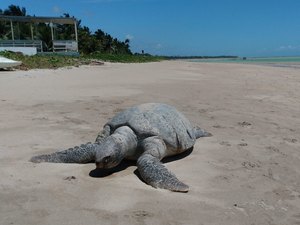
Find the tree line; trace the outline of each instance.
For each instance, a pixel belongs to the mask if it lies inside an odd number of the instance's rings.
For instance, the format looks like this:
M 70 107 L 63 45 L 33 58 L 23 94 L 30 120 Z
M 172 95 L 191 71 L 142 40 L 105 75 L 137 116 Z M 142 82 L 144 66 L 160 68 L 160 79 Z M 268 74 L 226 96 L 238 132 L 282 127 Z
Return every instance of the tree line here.
M 77 20 L 78 38 L 78 47 L 80 52 L 86 54 L 94 53 L 99 52 L 99 53 L 120 54 L 132 54 L 130 47 L 130 40 L 121 41 L 116 38 L 113 38 L 110 34 L 106 33 L 100 29 L 93 32 L 86 26 L 81 26 L 81 20 Z M 42 40 L 44 50 L 49 51 L 52 47 L 52 41 L 50 28 L 50 24 L 38 23 L 33 26 L 34 31 L 33 34 L 35 40 Z M 64 40 L 75 39 L 74 25 L 64 24 L 55 24 L 55 40 Z M 14 33 L 15 39 L 26 40 L 27 38 L 29 41 L 32 37 L 30 24 L 21 22 L 23 23 L 14 22 Z M 16 5 L 9 5 L 7 9 L 0 9 L 0 15 L 15 16 L 29 16 L 26 11 L 26 7 L 20 7 Z M 12 38 L 11 30 L 9 22 L 0 21 L 0 40 L 8 40 Z M 70 14 L 66 13 L 62 15 L 62 17 L 71 18 Z

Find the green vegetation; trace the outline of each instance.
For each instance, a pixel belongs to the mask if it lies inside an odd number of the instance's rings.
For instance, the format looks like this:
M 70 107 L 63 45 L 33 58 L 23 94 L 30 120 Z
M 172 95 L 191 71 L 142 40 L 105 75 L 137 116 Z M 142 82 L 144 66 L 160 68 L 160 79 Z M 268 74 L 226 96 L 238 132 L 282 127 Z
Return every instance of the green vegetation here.
M 91 63 L 89 62 L 91 61 L 87 59 L 82 57 L 75 57 L 59 55 L 42 55 L 26 56 L 22 54 L 18 53 L 9 52 L 5 51 L 7 52 L 0 52 L 0 55 L 17 61 L 22 61 L 22 65 L 19 66 L 19 69 L 23 70 L 36 69 L 36 68 L 43 69 L 53 69 L 61 67 L 73 66 L 77 66 L 87 64 Z
M 80 56 L 65 56 L 56 54 L 52 54 L 29 56 L 25 56 L 20 53 L 4 52 L 0 52 L 1 55 L 14 60 L 22 61 L 21 69 L 48 68 L 55 68 L 67 66 L 77 66 L 85 64 L 95 63 L 95 60 L 112 62 L 135 63 L 159 61 L 165 59 L 162 57 L 158 57 L 147 54 L 133 54 L 130 49 L 130 40 L 121 41 L 99 29 L 93 32 L 87 27 L 81 25 L 81 21 L 79 20 L 77 25 L 78 29 L 79 48 Z M 52 51 L 52 45 L 51 34 L 49 24 L 38 23 L 34 25 L 34 40 L 42 40 L 43 44 L 43 51 L 46 52 Z M 64 24 L 55 24 L 55 40 L 66 40 L 75 39 L 74 27 L 72 25 Z M 14 23 L 14 33 L 16 38 L 22 40 L 31 39 L 31 28 L 29 23 Z M 25 8 L 14 5 L 10 5 L 7 9 L 3 10 L 0 9 L 0 15 L 17 16 L 29 16 L 26 12 Z M 0 20 L 0 40 L 6 40 L 11 39 L 11 31 L 10 24 Z M 71 17 L 67 12 L 61 17 Z
M 115 62 L 128 63 L 137 63 L 150 62 L 154 62 L 161 61 L 165 59 L 165 57 L 157 56 L 153 56 L 146 54 L 145 55 L 139 54 L 108 54 L 96 53 L 92 53 L 94 54 L 86 55 L 85 58 L 102 60 L 103 61 Z
M 98 62 L 106 61 L 110 62 L 133 63 L 138 63 L 149 62 L 160 61 L 164 59 L 163 57 L 156 57 L 148 55 L 138 55 L 122 54 L 124 55 L 118 54 L 103 54 L 95 53 L 91 55 L 83 55 L 78 57 L 61 55 L 56 54 L 46 55 L 42 55 L 26 56 L 20 53 L 17 53 L 5 51 L 6 52 L 0 52 L 0 55 L 17 61 L 22 61 L 22 65 L 18 68 L 22 70 L 37 69 L 47 69 L 45 68 L 53 69 L 61 67 L 76 66 L 94 64 Z

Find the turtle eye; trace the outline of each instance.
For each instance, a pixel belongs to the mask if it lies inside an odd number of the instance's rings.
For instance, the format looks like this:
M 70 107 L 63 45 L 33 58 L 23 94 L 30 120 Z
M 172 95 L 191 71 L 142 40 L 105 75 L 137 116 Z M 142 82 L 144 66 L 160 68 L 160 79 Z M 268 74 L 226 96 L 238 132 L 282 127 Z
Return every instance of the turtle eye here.
M 109 162 L 111 157 L 112 156 L 107 156 L 103 158 L 103 163 L 105 164 Z

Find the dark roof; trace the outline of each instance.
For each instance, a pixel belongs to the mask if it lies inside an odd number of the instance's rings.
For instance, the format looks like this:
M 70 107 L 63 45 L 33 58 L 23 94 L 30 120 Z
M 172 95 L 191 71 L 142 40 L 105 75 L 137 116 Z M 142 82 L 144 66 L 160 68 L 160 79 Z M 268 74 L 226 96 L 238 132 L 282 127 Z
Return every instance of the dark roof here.
M 66 24 L 74 24 L 75 21 L 76 23 L 76 19 L 74 18 L 56 17 L 45 17 L 27 16 L 12 16 L 0 15 L 0 21 L 14 21 L 21 22 L 40 23 L 49 23 Z

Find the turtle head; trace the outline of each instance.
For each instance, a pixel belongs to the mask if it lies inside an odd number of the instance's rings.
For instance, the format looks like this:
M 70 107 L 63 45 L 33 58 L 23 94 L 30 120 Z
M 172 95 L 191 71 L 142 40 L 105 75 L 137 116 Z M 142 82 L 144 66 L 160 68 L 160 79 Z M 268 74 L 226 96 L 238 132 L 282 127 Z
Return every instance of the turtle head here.
M 128 127 L 126 126 L 122 126 L 115 130 L 114 133 L 106 138 L 105 141 L 101 142 L 96 150 L 96 158 L 95 160 L 97 169 L 98 168 L 111 168 L 116 166 L 122 161 L 124 157 L 129 155 L 133 152 L 134 152 L 137 147 L 137 138 L 133 131 Z
M 122 146 L 122 145 L 113 138 L 107 138 L 105 142 L 100 144 L 97 149 L 96 152 L 96 156 L 95 161 L 97 169 L 98 168 L 102 168 L 107 169 L 112 168 L 116 166 L 121 162 L 124 157 Z

